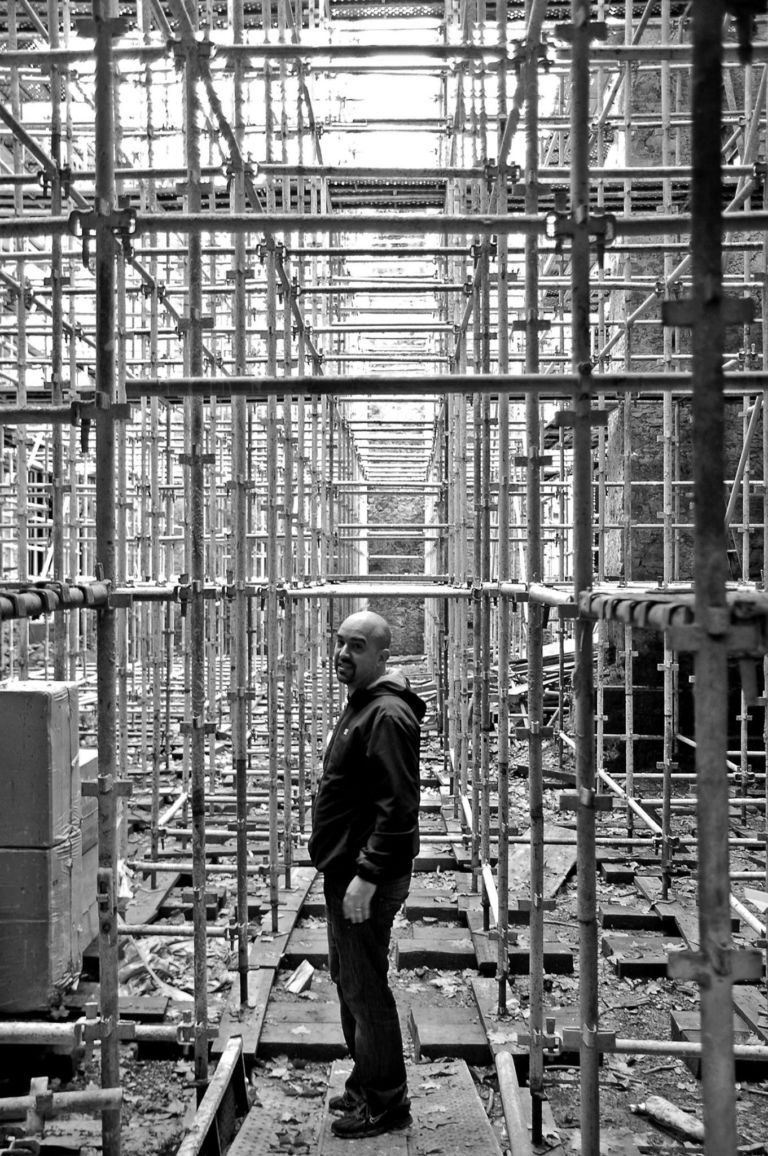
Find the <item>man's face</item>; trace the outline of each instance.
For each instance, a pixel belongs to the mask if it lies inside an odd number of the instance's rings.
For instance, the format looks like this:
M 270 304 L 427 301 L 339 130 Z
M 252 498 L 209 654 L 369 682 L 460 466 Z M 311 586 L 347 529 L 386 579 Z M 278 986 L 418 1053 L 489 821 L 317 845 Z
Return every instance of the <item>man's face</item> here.
M 368 685 L 384 673 L 386 666 L 387 651 L 381 648 L 378 640 L 366 626 L 358 620 L 353 619 L 344 621 L 338 628 L 334 652 L 334 665 L 339 682 L 347 686 L 349 694 Z

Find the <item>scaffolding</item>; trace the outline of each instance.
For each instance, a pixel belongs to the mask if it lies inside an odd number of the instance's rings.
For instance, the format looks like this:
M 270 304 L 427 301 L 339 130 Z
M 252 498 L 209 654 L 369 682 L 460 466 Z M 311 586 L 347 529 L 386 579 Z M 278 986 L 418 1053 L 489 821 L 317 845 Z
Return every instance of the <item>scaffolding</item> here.
M 680 1047 L 668 1041 L 622 1041 L 599 1029 L 596 858 L 605 813 L 625 809 L 625 833 L 613 845 L 658 850 L 665 898 L 682 850 L 696 850 L 700 949 L 670 956 L 670 974 L 699 983 L 706 1153 L 736 1153 L 732 983 L 762 979 L 766 950 L 733 948 L 730 913 L 737 910 L 764 944 L 766 927 L 744 906 L 738 884 L 767 872 L 730 872 L 731 851 L 766 844 L 728 831 L 732 808 L 766 807 L 768 602 L 763 575 L 768 547 L 765 314 L 768 21 L 762 4 L 485 2 L 480 0 L 219 3 L 11 0 L 0 20 L 0 558 L 1 677 L 77 680 L 98 755 L 100 1011 L 90 1037 L 100 1041 L 103 1089 L 118 1089 L 118 812 L 131 789 L 149 802 L 148 874 L 184 861 L 194 880 L 194 1077 L 201 1099 L 209 1082 L 205 894 L 217 832 L 213 804 L 235 801 L 239 998 L 248 1000 L 248 877 L 265 877 L 276 930 L 279 881 L 290 887 L 337 693 L 328 659 L 333 627 L 348 611 L 397 598 L 418 606 L 455 814 L 467 833 L 485 927 L 499 928 L 498 1011 L 506 1010 L 510 845 L 530 844 L 530 1089 L 533 1143 L 541 1141 L 544 1065 L 543 743 L 552 741 L 573 777 L 578 879 L 581 1145 L 589 1156 L 600 1152 L 600 1053 Z M 530 833 L 510 832 L 509 779 L 516 750 L 526 749 Z M 120 1153 L 120 1098 L 107 1096 L 101 1109 L 106 1156 Z M 221 732 L 231 741 L 231 769 L 222 776 L 215 757 Z M 675 820 L 695 807 L 696 837 L 681 837 Z M 525 663 L 525 712 L 516 714 L 516 669 Z M 266 803 L 266 823 L 249 821 L 253 799 Z M 736 671 L 739 716 L 728 713 Z M 162 811 L 169 781 L 179 796 Z

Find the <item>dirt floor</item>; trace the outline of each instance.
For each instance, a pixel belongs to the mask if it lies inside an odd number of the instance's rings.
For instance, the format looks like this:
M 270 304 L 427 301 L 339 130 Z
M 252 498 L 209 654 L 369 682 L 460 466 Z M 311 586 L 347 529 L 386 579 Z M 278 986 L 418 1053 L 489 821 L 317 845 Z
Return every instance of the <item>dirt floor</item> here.
M 605 1055 L 600 1080 L 601 1146 L 606 1156 L 625 1152 L 624 1141 L 630 1137 L 641 1150 L 671 1156 L 690 1156 L 703 1150 L 702 1145 L 686 1140 L 646 1118 L 641 1108 L 650 1095 L 661 1096 L 701 1120 L 701 1085 L 682 1060 L 670 1057 Z M 134 1045 L 122 1047 L 122 1079 L 125 1093 L 123 1156 L 172 1156 L 192 1115 L 192 1063 L 188 1060 L 137 1060 Z M 283 1128 L 277 1153 L 312 1153 L 318 1136 L 321 1104 L 327 1089 L 330 1064 L 294 1062 L 286 1056 L 257 1062 L 251 1076 L 249 1094 L 256 1105 L 263 1096 L 284 1099 Z M 607 960 L 600 959 L 600 995 L 604 1026 L 622 1037 L 662 1039 L 669 1035 L 670 1011 L 697 1006 L 695 987 L 664 979 L 617 979 Z M 545 1075 L 548 1099 L 557 1125 L 555 1132 L 547 1131 L 540 1152 L 552 1151 L 559 1143 L 566 1154 L 579 1154 L 579 1086 L 577 1069 L 548 1063 Z M 423 968 L 391 973 L 401 1007 L 412 1001 L 474 1006 L 470 982 L 475 973 L 438 972 Z M 768 1152 L 768 1082 L 740 1083 L 737 1104 L 740 1152 L 755 1155 Z M 47 1135 L 81 1143 L 82 1156 L 96 1156 L 100 1152 L 98 1123 L 84 1117 L 49 1124 Z M 502 1109 L 493 1066 L 470 1068 L 503 1150 L 506 1146 Z M 577 976 L 553 976 L 546 981 L 547 997 L 554 1004 L 572 1004 L 576 998 Z M 569 941 L 574 927 L 575 883 L 566 888 L 557 909 L 558 937 Z M 523 976 L 509 989 L 509 1015 L 525 1014 L 529 981 Z M 62 1090 L 98 1082 L 98 1064 L 95 1058 Z M 413 1055 L 409 1035 L 404 1032 L 405 1049 Z M 313 999 L 312 989 L 296 999 Z
M 683 1060 L 664 1056 L 605 1055 L 601 1070 L 600 1106 L 602 1150 L 606 1155 L 624 1153 L 628 1137 L 642 1151 L 688 1156 L 704 1150 L 701 1143 L 687 1139 L 652 1121 L 642 1109 L 651 1096 L 662 1096 L 700 1121 L 702 1104 L 701 1084 Z M 135 1045 L 125 1045 L 121 1052 L 124 1111 L 123 1156 L 168 1156 L 176 1150 L 194 1111 L 192 1057 L 140 1060 Z M 696 985 L 663 978 L 618 978 L 609 958 L 601 955 L 599 962 L 601 1027 L 623 1038 L 667 1039 L 670 1035 L 670 1012 L 696 1009 L 698 1001 Z M 294 1062 L 286 1056 L 257 1062 L 251 1076 L 249 1094 L 255 1105 L 266 1095 L 285 1101 L 277 1153 L 309 1153 L 314 1151 L 330 1064 Z M 164 941 L 142 940 L 126 948 L 121 975 L 124 994 L 170 993 L 189 998 L 191 975 L 191 940 Z M 557 1128 L 548 1131 L 539 1152 L 579 1153 L 579 1082 L 576 1068 L 548 1062 L 544 1081 Z M 404 1020 L 411 1002 L 473 1007 L 472 971 L 442 973 L 426 968 L 391 972 Z M 741 1154 L 768 1153 L 768 1079 L 738 1084 L 737 1106 Z M 49 1122 L 42 1151 L 97 1156 L 101 1149 L 99 1120 L 83 1116 Z M 575 874 L 559 889 L 554 910 L 547 913 L 548 931 L 576 951 L 578 930 Z M 232 962 L 226 941 L 212 941 L 209 984 L 212 1015 L 222 1005 L 232 974 L 227 968 Z M 493 1066 L 471 1068 L 480 1095 L 504 1149 L 506 1144 L 500 1097 Z M 546 977 L 546 999 L 553 1006 L 576 1006 L 578 999 L 578 974 Z M 612 884 L 598 880 L 598 903 L 622 905 L 634 910 L 645 903 L 631 882 Z M 51 1090 L 77 1089 L 99 1082 L 97 1053 L 68 1081 L 51 1081 Z M 509 988 L 508 1009 L 511 1018 L 525 1018 L 528 1004 L 528 977 L 517 977 Z M 693 904 L 696 880 L 683 874 L 676 882 L 677 895 Z M 447 874 L 415 877 L 414 887 L 444 887 L 452 882 Z M 526 782 L 513 780 L 513 809 L 524 815 Z M 563 826 L 563 815 L 557 808 L 557 791 L 547 791 L 547 818 Z M 0 1095 L 18 1094 L 10 1071 L 0 1072 Z M 294 998 L 311 1002 L 328 979 L 319 972 L 315 987 Z M 734 856 L 733 869 L 756 868 L 749 853 Z M 752 932 L 736 934 L 736 945 L 754 943 Z M 0 1125 L 0 1139 L 6 1141 L 20 1130 Z M 455 877 L 463 891 L 468 889 L 469 876 L 458 872 Z M 756 829 L 762 822 L 756 814 L 747 816 L 747 825 Z M 405 1047 L 413 1057 L 410 1035 L 404 1030 Z M 525 944 L 526 928 L 518 929 L 519 943 Z M 405 915 L 399 915 L 398 927 L 406 928 Z

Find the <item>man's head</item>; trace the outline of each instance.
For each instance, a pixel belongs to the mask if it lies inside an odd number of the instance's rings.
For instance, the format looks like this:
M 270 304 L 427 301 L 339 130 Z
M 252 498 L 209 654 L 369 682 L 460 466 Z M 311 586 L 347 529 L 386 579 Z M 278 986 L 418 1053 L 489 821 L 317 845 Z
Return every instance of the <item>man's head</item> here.
M 338 680 L 347 686 L 350 693 L 367 686 L 385 673 L 391 639 L 391 632 L 388 624 L 384 618 L 372 611 L 362 611 L 348 616 L 337 629 L 334 653 L 334 665 Z

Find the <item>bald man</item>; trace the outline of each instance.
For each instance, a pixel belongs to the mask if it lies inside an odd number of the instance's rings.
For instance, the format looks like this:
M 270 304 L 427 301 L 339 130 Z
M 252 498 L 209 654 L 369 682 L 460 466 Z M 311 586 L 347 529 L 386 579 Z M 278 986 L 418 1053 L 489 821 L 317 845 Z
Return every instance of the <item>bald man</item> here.
M 357 1139 L 407 1127 L 411 1120 L 400 1025 L 396 1004 L 387 979 L 390 937 L 394 917 L 408 894 L 414 858 L 418 852 L 419 770 L 420 724 L 427 708 L 400 671 L 387 672 L 391 640 L 389 623 L 375 612 L 363 611 L 346 617 L 337 630 L 333 661 L 338 681 L 347 687 L 347 702 L 330 739 L 324 758 L 323 773 L 315 803 L 309 850 L 314 866 L 324 873 L 330 975 L 337 988 L 343 1034 L 354 1064 L 343 1094 L 330 1100 L 331 1110 L 343 1113 L 331 1126 L 335 1136 Z

